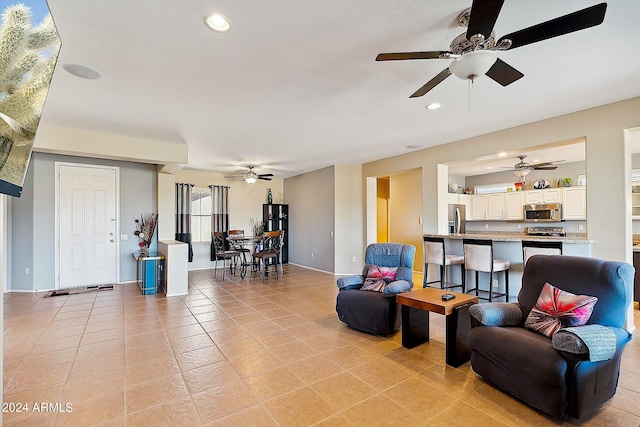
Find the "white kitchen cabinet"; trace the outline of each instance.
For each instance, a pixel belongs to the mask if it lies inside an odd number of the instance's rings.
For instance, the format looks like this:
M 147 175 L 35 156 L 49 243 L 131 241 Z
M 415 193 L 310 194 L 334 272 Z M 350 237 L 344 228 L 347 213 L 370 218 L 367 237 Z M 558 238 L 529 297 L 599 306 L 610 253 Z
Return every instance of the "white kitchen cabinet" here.
M 459 194 L 452 193 L 448 193 L 448 204 L 459 204 Z
M 529 191 L 524 191 L 525 199 L 525 204 L 538 204 L 543 203 L 542 200 L 542 190 L 527 190 Z
M 487 195 L 487 199 L 486 220 L 505 220 L 505 193 L 495 193 Z
M 523 211 L 523 207 L 525 199 L 523 191 L 518 191 L 516 192 L 509 192 L 505 194 L 505 202 L 506 220 L 523 220 L 524 216 Z
M 543 203 L 563 203 L 563 188 L 550 188 L 542 190 L 543 199 Z
M 525 191 L 525 204 L 557 203 L 562 203 L 562 188 L 548 188 L 550 189 L 534 190 L 529 190 Z
M 471 211 L 470 220 L 486 220 L 487 202 L 487 195 L 473 195 L 471 198 Z
M 586 220 L 586 187 L 569 187 L 563 189 L 563 197 L 562 201 L 563 205 L 563 220 Z

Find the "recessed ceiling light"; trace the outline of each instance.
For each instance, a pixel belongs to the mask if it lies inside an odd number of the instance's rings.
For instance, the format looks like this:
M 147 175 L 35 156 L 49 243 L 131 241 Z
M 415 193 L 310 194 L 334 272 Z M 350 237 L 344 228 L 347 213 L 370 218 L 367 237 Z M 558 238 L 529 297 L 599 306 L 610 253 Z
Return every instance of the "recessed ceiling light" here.
M 411 149 L 417 149 L 422 147 L 422 145 L 416 144 L 410 144 L 412 145 L 407 145 L 406 148 Z
M 205 24 L 211 29 L 218 32 L 225 32 L 230 30 L 230 22 L 225 16 L 216 13 L 209 16 L 205 18 Z
M 435 110 L 440 108 L 441 106 L 441 104 L 439 103 L 430 103 L 432 104 L 428 104 L 425 108 L 429 110 Z
M 64 64 L 63 67 L 66 71 L 76 76 L 87 79 L 99 79 L 101 76 L 99 72 L 91 68 L 82 65 L 76 64 Z
M 497 154 L 499 155 L 497 156 L 502 157 L 504 157 L 508 154 L 505 152 L 501 152 Z

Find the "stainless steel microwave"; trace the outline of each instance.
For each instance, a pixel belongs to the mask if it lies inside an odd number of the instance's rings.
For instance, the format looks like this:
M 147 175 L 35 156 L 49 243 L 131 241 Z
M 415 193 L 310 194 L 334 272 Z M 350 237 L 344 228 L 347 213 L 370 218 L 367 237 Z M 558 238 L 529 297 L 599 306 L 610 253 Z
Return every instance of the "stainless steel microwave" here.
M 550 203 L 548 204 L 528 204 L 524 205 L 524 222 L 555 222 L 562 221 L 562 205 L 559 203 Z

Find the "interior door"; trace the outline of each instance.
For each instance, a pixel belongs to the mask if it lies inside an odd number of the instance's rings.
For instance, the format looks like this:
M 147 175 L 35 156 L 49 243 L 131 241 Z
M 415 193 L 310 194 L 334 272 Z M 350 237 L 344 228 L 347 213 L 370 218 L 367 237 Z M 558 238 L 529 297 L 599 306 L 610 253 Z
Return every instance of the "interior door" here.
M 59 279 L 55 287 L 64 288 L 117 283 L 117 219 L 116 214 L 117 196 L 116 187 L 118 168 L 108 167 L 77 165 L 59 165 L 58 216 L 59 244 Z

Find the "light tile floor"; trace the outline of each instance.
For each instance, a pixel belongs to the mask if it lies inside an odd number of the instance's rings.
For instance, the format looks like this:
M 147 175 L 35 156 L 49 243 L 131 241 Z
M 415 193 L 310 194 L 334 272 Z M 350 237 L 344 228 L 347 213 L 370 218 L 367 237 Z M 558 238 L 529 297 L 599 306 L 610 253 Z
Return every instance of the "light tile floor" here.
M 188 297 L 142 296 L 135 284 L 118 286 L 112 291 L 46 298 L 39 294 L 10 293 L 4 296 L 4 403 L 27 403 L 29 412 L 4 412 L 2 425 L 39 426 L 187 426 L 210 425 L 233 426 L 374 426 L 381 425 L 440 426 L 555 426 L 560 424 L 490 386 L 473 373 L 468 363 L 456 369 L 444 365 L 443 317 L 433 314 L 431 341 L 411 350 L 401 347 L 399 333 L 386 339 L 350 330 L 338 320 L 335 311 L 336 288 L 334 275 L 288 265 L 279 280 L 227 276 L 225 281 L 213 279 L 213 271 L 190 272 Z M 625 350 L 617 395 L 588 420 L 564 420 L 564 425 L 640 426 L 640 343 L 634 339 Z M 33 411 L 44 403 L 70 404 L 70 412 Z M 640 313 L 635 311 L 636 326 L 640 327 Z

